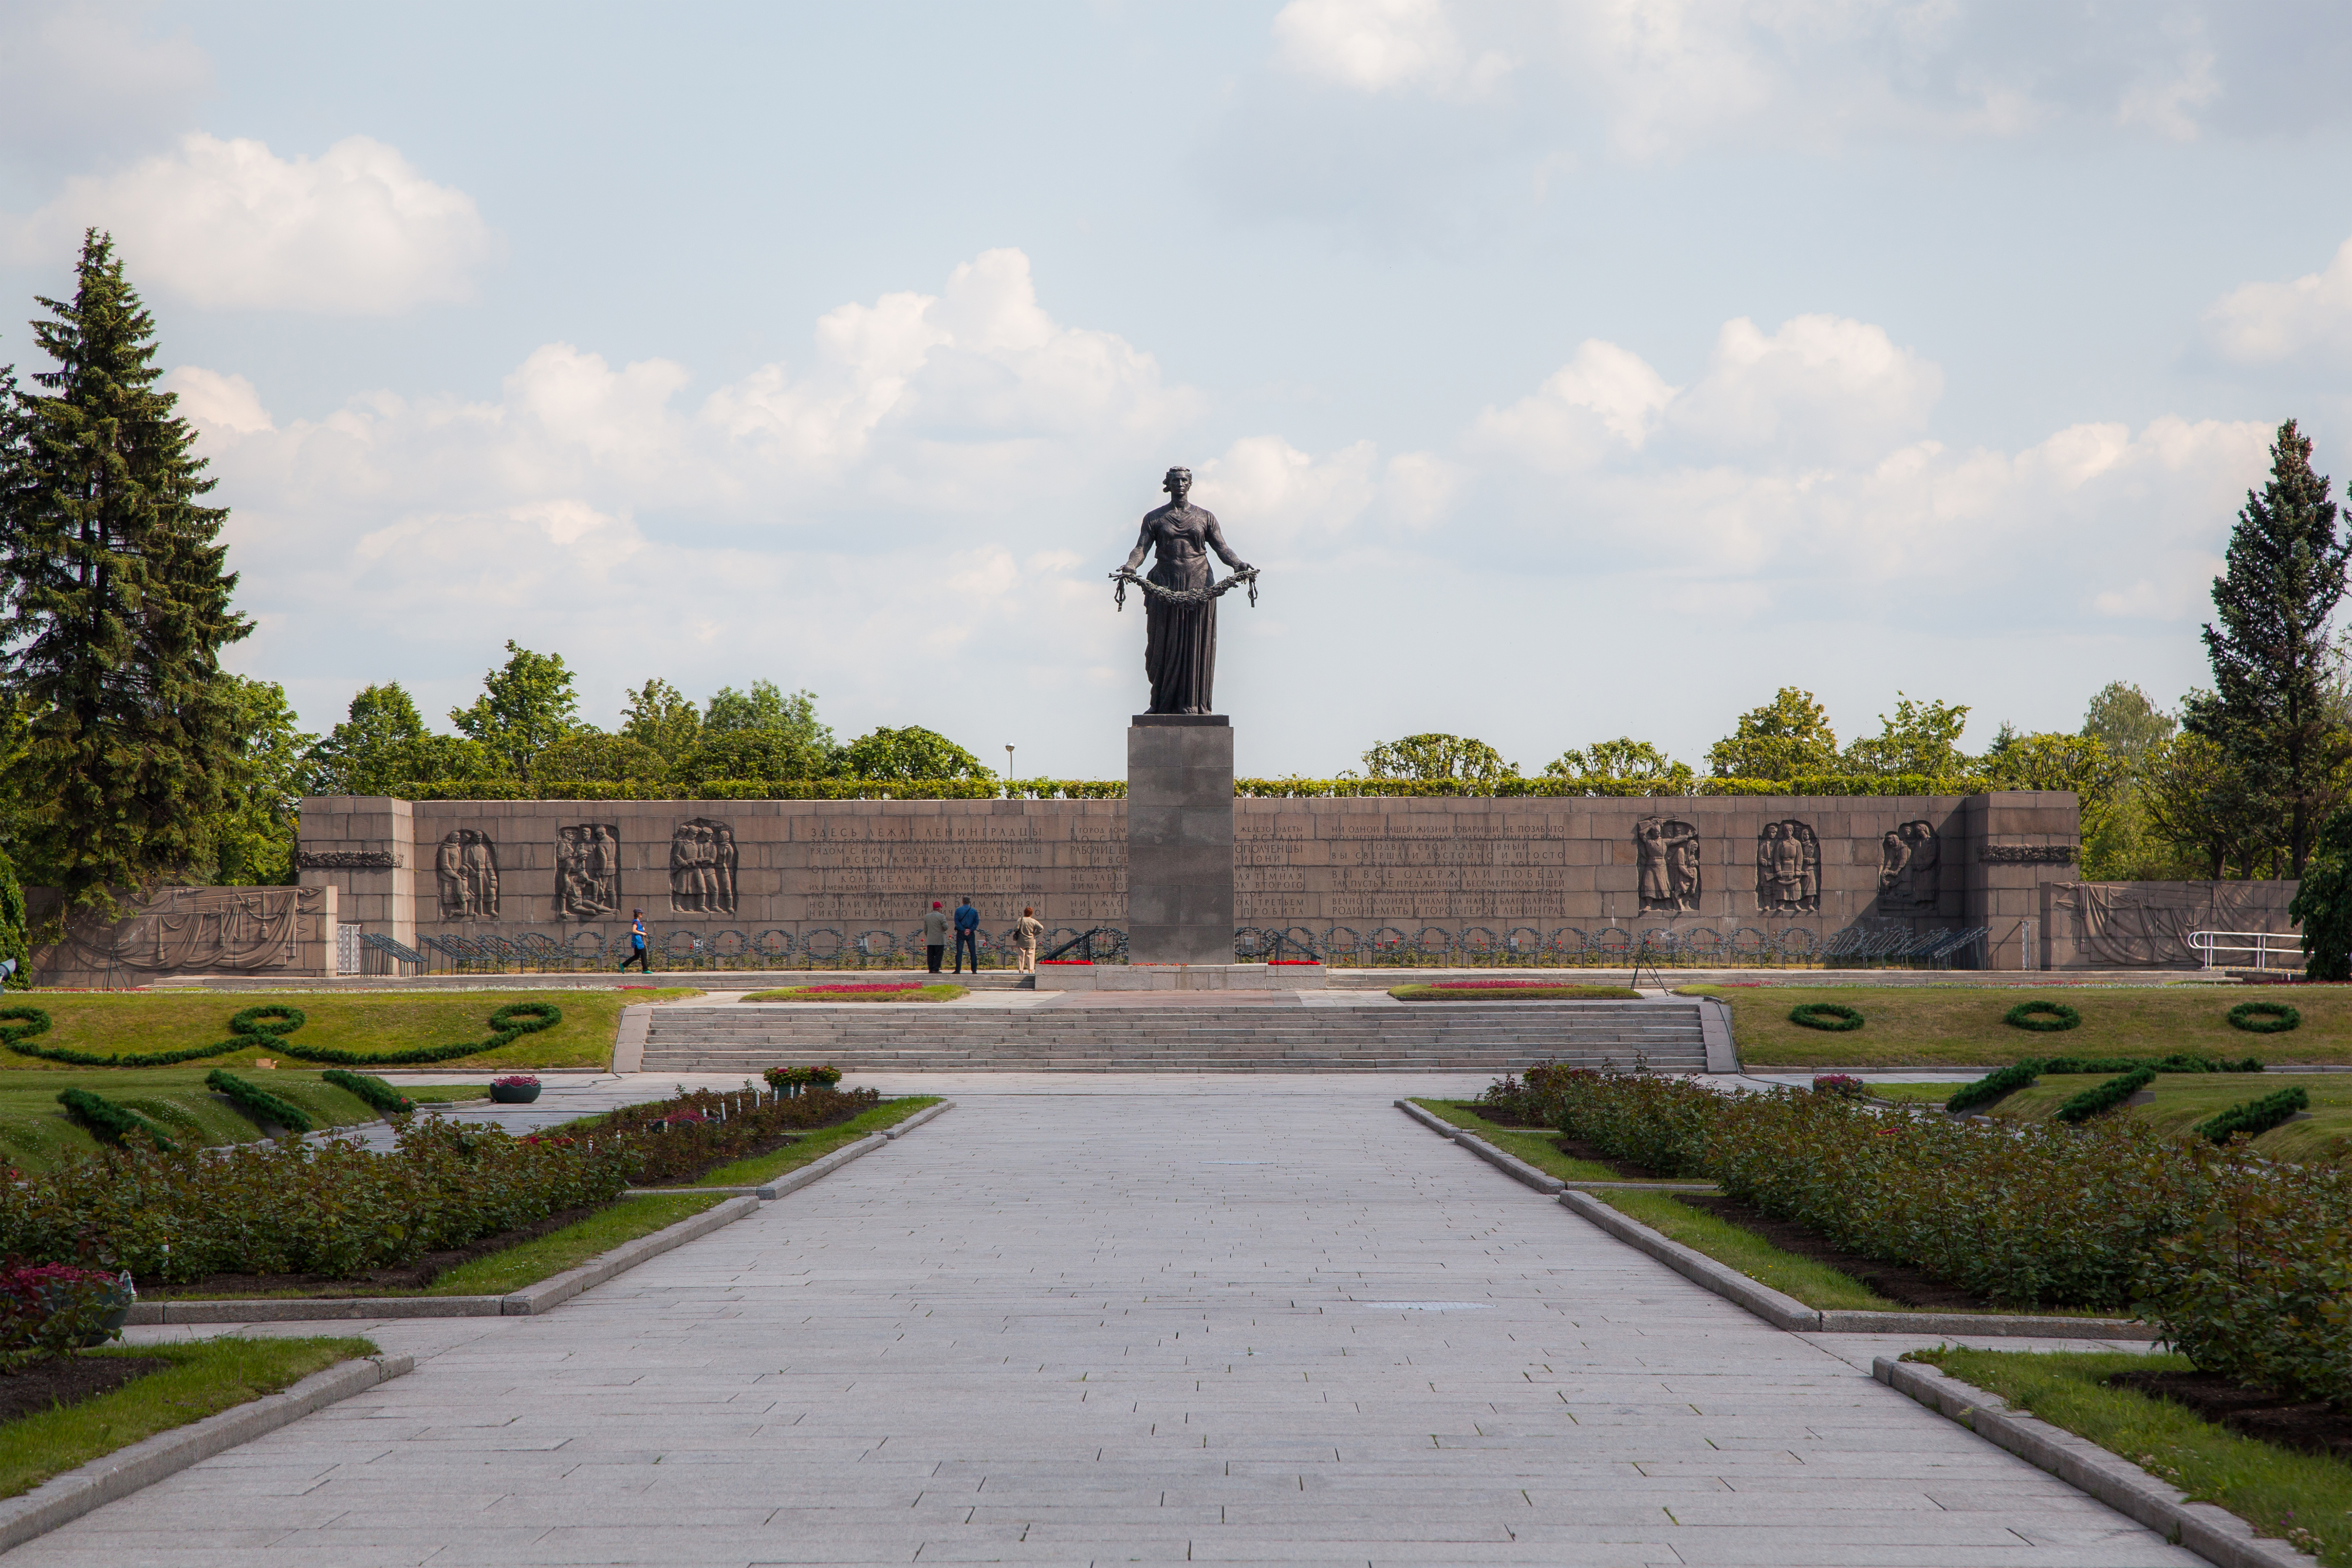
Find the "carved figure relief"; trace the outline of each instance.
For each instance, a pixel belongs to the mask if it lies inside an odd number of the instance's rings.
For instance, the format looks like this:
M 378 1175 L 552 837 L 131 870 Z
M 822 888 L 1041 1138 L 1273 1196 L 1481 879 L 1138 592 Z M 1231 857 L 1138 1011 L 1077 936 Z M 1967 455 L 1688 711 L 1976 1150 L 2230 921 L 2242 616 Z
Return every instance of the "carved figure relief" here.
M 618 908 L 618 826 L 600 823 L 564 826 L 558 830 L 556 850 L 556 897 L 562 917 L 585 921 L 610 915 Z
M 1817 836 L 1811 825 L 1793 818 L 1766 824 L 1759 833 L 1757 853 L 1757 906 L 1760 914 L 1790 916 L 1819 913 L 1821 888 L 1821 851 Z
M 1696 912 L 1701 891 L 1701 854 L 1698 832 L 1694 825 L 1674 818 L 1644 817 L 1637 821 L 1634 836 L 1639 863 L 1638 888 L 1642 912 L 1676 914 Z
M 1883 837 L 1879 886 L 1882 909 L 1908 910 L 1936 906 L 1940 891 L 1940 839 L 1932 823 L 1916 820 L 1889 830 Z
M 499 913 L 499 875 L 495 847 L 486 831 L 460 828 L 446 835 L 436 850 L 436 862 L 442 918 L 446 921 L 475 918 L 496 919 Z
M 720 820 L 698 818 L 681 823 L 674 831 L 670 858 L 671 908 L 674 912 L 735 913 L 737 910 L 736 876 L 739 856 L 731 827 Z

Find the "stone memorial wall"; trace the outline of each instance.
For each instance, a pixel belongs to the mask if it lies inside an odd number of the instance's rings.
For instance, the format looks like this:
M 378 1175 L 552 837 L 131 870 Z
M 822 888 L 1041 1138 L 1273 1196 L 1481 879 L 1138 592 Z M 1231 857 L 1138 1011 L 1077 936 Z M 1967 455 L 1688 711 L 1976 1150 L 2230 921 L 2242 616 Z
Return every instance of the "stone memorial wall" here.
M 1524 931 L 1545 936 L 1563 929 L 1782 933 L 1801 927 L 1821 940 L 1858 924 L 1925 930 L 1986 927 L 1989 961 L 1998 967 L 2042 966 L 2042 885 L 2071 881 L 2079 837 L 2074 795 L 2017 792 L 1959 797 L 1339 798 L 1236 800 L 1234 824 L 1236 923 L 1255 928 Z M 1126 809 L 1123 801 L 403 802 L 377 796 L 306 799 L 299 858 L 303 885 L 336 889 L 342 920 L 412 945 L 417 934 L 593 931 L 616 942 L 636 908 L 656 929 L 805 935 L 908 930 L 930 901 L 971 898 L 992 931 L 1032 906 L 1049 928 L 1128 927 Z

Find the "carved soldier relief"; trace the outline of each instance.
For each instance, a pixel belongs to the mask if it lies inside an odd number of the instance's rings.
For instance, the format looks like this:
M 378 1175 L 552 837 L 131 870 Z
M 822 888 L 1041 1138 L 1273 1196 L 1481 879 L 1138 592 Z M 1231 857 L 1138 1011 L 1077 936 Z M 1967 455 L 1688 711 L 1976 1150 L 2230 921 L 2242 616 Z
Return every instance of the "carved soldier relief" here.
M 499 874 L 494 846 L 486 831 L 460 828 L 446 835 L 436 848 L 436 864 L 442 919 L 497 919 L 499 914 Z
M 1701 854 L 1698 832 L 1694 825 L 1676 819 L 1653 816 L 1639 819 L 1634 834 L 1639 867 L 1640 906 L 1643 912 L 1675 914 L 1696 912 L 1701 890 Z
M 1766 824 L 1759 833 L 1757 852 L 1757 908 L 1761 914 L 1789 916 L 1819 913 L 1821 887 L 1821 853 L 1817 836 L 1811 825 L 1793 818 Z
M 566 826 L 558 829 L 556 850 L 556 900 L 562 918 L 586 921 L 613 914 L 618 905 L 619 844 L 617 825 L 597 823 Z
M 669 866 L 672 912 L 735 914 L 737 908 L 736 879 L 738 852 L 731 828 L 725 822 L 699 817 L 681 824 L 674 830 Z
M 1888 831 L 1882 840 L 1879 881 L 1881 909 L 1891 910 L 1907 910 L 1936 906 L 1940 890 L 1940 840 L 1933 825 L 1924 820 L 1903 824 Z

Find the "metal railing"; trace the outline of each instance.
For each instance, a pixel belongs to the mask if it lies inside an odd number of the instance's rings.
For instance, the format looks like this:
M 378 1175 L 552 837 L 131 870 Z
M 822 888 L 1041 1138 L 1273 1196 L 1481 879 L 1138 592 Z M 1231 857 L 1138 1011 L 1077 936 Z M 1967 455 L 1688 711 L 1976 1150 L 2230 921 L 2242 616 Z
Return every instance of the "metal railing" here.
M 2185 939 L 2186 946 L 2200 955 L 2203 969 L 2216 968 L 2218 954 L 2251 954 L 2254 962 L 2221 964 L 2231 968 L 2248 968 L 2259 971 L 2301 971 L 2306 964 L 2300 933 L 2198 931 L 2189 932 Z M 2273 957 L 2284 962 L 2273 963 Z
M 1610 925 L 1598 928 L 1381 927 L 1367 931 L 1347 927 L 1237 928 L 1233 945 L 1237 962 L 1307 958 L 1344 967 L 1628 968 L 1636 960 L 1668 968 L 1950 967 L 1972 955 L 1982 963 L 1986 928 L 1911 930 L 1905 926 L 1855 926 L 1824 934 L 1802 926 L 1771 931 L 1750 926 L 1676 930 Z M 649 943 L 650 967 L 659 972 L 916 968 L 927 960 L 922 930 L 822 928 L 802 932 L 655 927 Z M 372 973 L 580 972 L 616 968 L 626 945 L 594 930 L 547 932 L 529 930 L 515 933 L 419 935 L 414 951 L 371 933 L 363 939 Z M 1079 955 L 1101 964 L 1128 963 L 1128 933 L 1110 927 L 1061 928 L 1047 932 L 1038 948 L 1046 958 Z M 1017 958 L 1011 928 L 977 933 L 980 964 L 988 969 L 1013 968 Z

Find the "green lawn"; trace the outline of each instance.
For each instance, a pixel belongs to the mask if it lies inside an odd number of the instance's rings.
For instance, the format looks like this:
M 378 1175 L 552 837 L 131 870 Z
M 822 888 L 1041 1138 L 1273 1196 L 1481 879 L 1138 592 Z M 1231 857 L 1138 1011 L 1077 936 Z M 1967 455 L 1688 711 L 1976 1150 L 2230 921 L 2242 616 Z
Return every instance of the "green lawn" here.
M 2200 984 L 2144 987 L 2091 987 L 2054 980 L 2048 987 L 1811 985 L 1721 989 L 1732 1010 L 1734 1034 L 1742 1064 L 1751 1068 L 1998 1067 L 2033 1055 L 2158 1056 L 2189 1050 L 2233 1059 L 2250 1056 L 2280 1064 L 2352 1064 L 2352 987 L 2261 987 Z M 2295 1032 L 2253 1035 L 2229 1026 L 2224 1017 L 2231 1005 L 2250 999 L 2284 999 L 2299 1008 L 2304 1022 Z M 2001 1016 L 2019 1002 L 2039 996 L 2060 1000 L 2082 1013 L 2082 1026 L 2063 1033 L 2034 1033 L 2003 1024 Z M 1790 1010 L 1806 1002 L 1833 1002 L 1855 1008 L 1866 1018 L 1861 1030 L 1826 1033 L 1790 1023 Z
M 2330 1147 L 2336 1140 L 2352 1136 L 2352 1074 L 2274 1075 L 2267 1074 L 2159 1075 L 2149 1089 L 2156 1098 L 2148 1104 L 2127 1107 L 2124 1113 L 2150 1122 L 2166 1132 L 2182 1132 L 2227 1108 L 2290 1087 L 2303 1088 L 2310 1097 L 2311 1120 L 2286 1123 L 2252 1140 L 2252 1148 L 2271 1158 L 2296 1163 L 2339 1157 Z M 2073 1095 L 2105 1080 L 2106 1075 L 2048 1075 L 1985 1109 L 1998 1118 L 2025 1121 L 2047 1121 Z
M 1787 1253 L 1766 1239 L 1724 1219 L 1685 1205 L 1666 1194 L 1616 1189 L 1595 1193 L 1601 1201 L 1669 1237 L 1811 1307 L 1827 1310 L 1904 1310 L 1899 1305 L 1877 1295 L 1859 1281 L 1832 1267 Z
M 726 1201 L 724 1194 L 705 1195 L 677 1194 L 623 1199 L 590 1216 L 544 1237 L 461 1265 L 440 1276 L 423 1294 L 432 1296 L 504 1295 L 576 1267 L 623 1244 L 664 1228 Z
M 1616 1182 L 1627 1179 L 1604 1163 L 1573 1158 L 1561 1152 L 1557 1145 L 1558 1133 L 1549 1130 L 1503 1127 L 1488 1121 L 1477 1114 L 1470 1102 L 1415 1098 L 1412 1102 L 1458 1128 L 1470 1131 L 1495 1146 L 1554 1177 L 1569 1182 Z
M 93 1152 L 101 1145 L 56 1101 L 58 1093 L 68 1087 L 82 1088 L 129 1108 L 163 1128 L 167 1137 L 205 1146 L 249 1142 L 262 1136 L 257 1123 L 222 1096 L 203 1087 L 207 1063 L 178 1068 L 138 1069 L 44 1068 L 0 1075 L 0 1160 L 25 1170 L 43 1170 L 68 1154 Z M 243 1075 L 312 1114 L 321 1126 L 343 1126 L 376 1121 L 379 1114 L 356 1097 L 323 1082 L 318 1072 L 256 1069 Z M 488 1092 L 467 1085 L 407 1090 L 412 1099 L 461 1099 Z
M 608 1067 L 621 1008 L 631 1004 L 699 995 L 692 987 L 649 990 L 475 991 L 428 994 L 411 992 L 348 994 L 186 992 L 120 994 L 10 993 L 5 1002 L 41 1007 L 53 1018 L 52 1030 L 26 1043 L 110 1055 L 148 1053 L 232 1039 L 227 1020 L 244 1008 L 275 1001 L 296 1006 L 308 1021 L 289 1037 L 300 1046 L 375 1053 L 490 1038 L 489 1015 L 502 1006 L 521 1002 L 552 1003 L 562 1010 L 562 1021 L 553 1028 L 532 1033 L 497 1051 L 431 1066 L 461 1071 Z M 299 1065 L 265 1042 L 203 1058 L 203 1066 L 238 1068 L 260 1057 Z M 0 1068 L 54 1072 L 62 1065 L 0 1048 Z M 145 1069 L 90 1068 L 100 1074 Z
M 782 1150 L 724 1165 L 692 1184 L 698 1186 L 755 1186 L 809 1163 L 839 1148 L 900 1121 L 941 1100 L 937 1096 L 911 1096 L 887 1100 L 845 1123 L 814 1131 Z M 651 1200 L 633 1198 L 635 1204 Z
M 172 1365 L 88 1402 L 26 1415 L 0 1425 L 0 1497 L 15 1497 L 58 1475 L 152 1436 L 282 1390 L 307 1376 L 350 1359 L 380 1353 L 374 1342 L 360 1338 L 224 1338 L 138 1348 L 135 1354 L 166 1359 Z M 120 1346 L 88 1353 L 109 1357 L 135 1352 Z
M 2252 1524 L 2259 1534 L 2283 1538 L 2291 1527 L 2310 1531 L 2322 1564 L 2352 1568 L 2352 1465 L 2284 1449 L 2226 1430 L 2170 1402 L 2105 1385 L 2104 1378 L 2124 1369 L 2189 1370 L 2185 1356 L 2107 1352 L 2041 1352 L 1941 1348 L 1907 1356 L 2002 1397 L 2013 1408 L 2065 1429 L 2156 1472 L 2196 1500 L 2217 1504 Z

